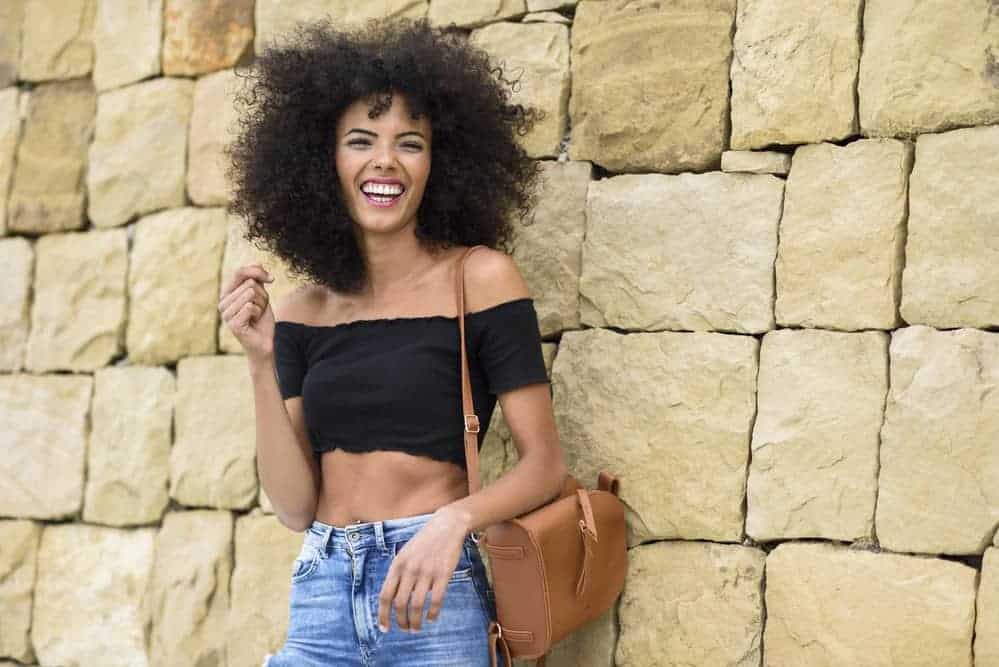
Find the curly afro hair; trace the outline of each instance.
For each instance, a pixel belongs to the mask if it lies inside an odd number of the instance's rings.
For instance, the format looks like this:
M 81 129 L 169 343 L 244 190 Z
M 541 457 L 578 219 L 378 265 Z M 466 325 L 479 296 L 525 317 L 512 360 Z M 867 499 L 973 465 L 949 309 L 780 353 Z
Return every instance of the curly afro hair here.
M 374 119 L 390 106 L 393 93 L 405 94 L 412 113 L 428 117 L 433 131 L 431 172 L 417 214 L 416 236 L 426 248 L 481 244 L 508 252 L 514 235 L 510 215 L 527 216 L 534 204 L 541 165 L 527 155 L 515 139 L 527 133 L 544 112 L 510 103 L 510 92 L 517 83 L 503 77 L 503 67 L 468 41 L 467 34 L 453 26 L 432 27 L 426 19 L 369 21 L 363 26 L 344 28 L 326 18 L 310 23 L 300 23 L 276 44 L 270 43 L 251 65 L 236 67 L 236 76 L 248 81 L 235 95 L 239 131 L 225 150 L 232 195 L 226 211 L 245 220 L 244 238 L 285 261 L 291 276 L 327 286 L 340 293 L 358 292 L 366 283 L 366 269 L 347 209 L 339 194 L 332 147 L 333 131 L 342 112 L 355 100 L 375 100 L 368 113 Z

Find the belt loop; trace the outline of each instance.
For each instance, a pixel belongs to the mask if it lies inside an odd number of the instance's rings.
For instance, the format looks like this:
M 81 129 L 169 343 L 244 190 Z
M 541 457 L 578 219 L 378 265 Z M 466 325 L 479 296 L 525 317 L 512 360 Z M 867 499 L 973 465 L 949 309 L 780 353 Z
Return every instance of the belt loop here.
M 323 527 L 325 532 L 321 540 L 321 546 L 320 550 L 322 558 L 328 558 L 328 545 L 332 537 L 334 530 L 333 525 Z
M 384 536 L 383 521 L 375 521 L 373 524 L 375 535 L 376 545 L 383 554 L 388 550 Z

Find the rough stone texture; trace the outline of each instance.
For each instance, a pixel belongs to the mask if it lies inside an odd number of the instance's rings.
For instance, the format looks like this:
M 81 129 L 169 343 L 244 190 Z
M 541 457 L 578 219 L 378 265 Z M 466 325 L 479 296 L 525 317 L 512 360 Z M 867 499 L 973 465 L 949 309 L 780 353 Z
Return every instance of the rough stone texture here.
M 3 267 L 3 288 L 0 292 L 0 371 L 17 371 L 23 368 L 24 353 L 29 331 L 29 311 L 34 262 L 33 246 L 26 239 L 20 238 L 0 239 L 0 263 Z
M 591 164 L 584 162 L 564 162 L 544 161 L 542 165 L 542 185 L 530 222 L 517 224 L 517 236 L 513 256 L 523 273 L 534 300 L 542 336 L 551 336 L 563 330 L 579 328 L 579 284 L 583 238 L 586 224 L 585 211 L 587 191 L 592 173 Z
M 186 145 L 194 85 L 192 80 L 159 77 L 98 95 L 96 135 L 90 150 L 87 177 L 88 199 L 88 215 L 95 226 L 104 227 L 121 225 L 140 215 L 166 208 L 183 206 L 185 202 Z
M 231 68 L 199 78 L 194 88 L 193 103 L 189 132 L 186 183 L 189 196 L 197 206 L 223 206 L 231 199 L 231 187 L 224 174 L 226 163 L 222 150 L 231 138 L 230 131 L 238 117 L 234 105 L 233 96 L 240 83 Z
M 570 84 L 569 77 L 569 27 L 548 23 L 529 24 L 500 22 L 472 31 L 470 41 L 490 54 L 494 61 L 501 65 L 506 79 L 519 79 L 519 88 L 511 93 L 511 103 L 534 107 L 545 115 L 526 136 L 517 139 L 531 157 L 554 157 L 558 155 L 561 140 L 566 130 Z
M 907 182 L 912 163 L 912 144 L 889 139 L 858 140 L 842 147 L 831 144 L 815 144 L 800 147 L 793 156 L 780 225 L 780 242 L 775 268 L 777 292 L 774 317 L 781 326 L 830 328 L 840 330 L 889 329 L 904 325 L 897 313 L 905 255 Z
M 527 10 L 531 12 L 539 12 L 571 7 L 577 5 L 578 0 L 526 0 Z
M 893 551 L 958 554 L 981 554 L 992 539 L 999 521 L 999 394 L 993 390 L 999 382 L 999 334 L 972 329 L 941 331 L 918 325 L 894 331 L 890 347 L 891 379 L 881 440 L 879 489 L 876 524 L 880 545 Z
M 568 155 L 575 160 L 589 160 L 609 170 L 619 172 L 654 171 L 672 173 L 717 169 L 728 129 L 731 38 L 736 0 L 678 0 L 668 3 L 652 3 L 639 0 L 583 0 L 576 9 L 571 38 L 572 92 L 569 105 L 572 133 Z
M 32 623 L 32 639 L 41 665 L 100 665 L 104 667 L 140 667 L 148 664 L 145 643 L 145 633 L 149 624 L 148 589 L 154 557 L 155 528 L 121 529 L 74 524 L 48 525 L 43 531 L 38 556 L 38 574 Z
M 39 238 L 35 245 L 34 290 L 31 317 L 31 330 L 25 354 L 25 368 L 33 372 L 43 372 L 56 370 L 91 371 L 106 365 L 123 350 L 126 301 L 126 279 L 128 268 L 127 234 L 123 228 L 47 235 Z
M 660 174 L 617 176 L 590 183 L 587 200 L 587 228 L 583 244 L 580 290 L 580 316 L 582 324 L 637 329 L 721 330 L 756 334 L 773 328 L 773 263 L 777 248 L 777 230 L 785 182 L 770 175 L 699 173 L 671 176 Z
M 63 375 L 41 376 L 26 374 L 1 374 L 0 379 L 0 424 L 4 425 L 1 443 L 4 454 L 0 458 L 0 516 L 41 519 L 67 519 L 77 513 L 82 505 L 86 440 L 87 414 L 91 396 L 92 378 L 88 375 Z
M 96 95 L 89 79 L 79 79 L 73 81 L 44 83 L 35 87 L 27 101 L 27 112 L 17 153 L 8 205 L 7 230 L 34 234 L 84 228 L 84 178 L 88 149 L 94 133 Z
M 570 19 L 556 12 L 536 12 L 538 13 L 527 14 L 521 19 L 522 23 L 542 22 L 555 23 L 569 26 L 573 23 Z
M 778 330 L 767 333 L 762 340 L 759 363 L 757 413 L 753 429 L 752 456 L 748 479 L 746 533 L 756 541 L 815 537 L 848 541 L 873 537 L 877 481 L 879 435 L 888 380 L 888 336 L 883 332 L 848 333 L 813 330 Z
M 41 524 L 24 520 L 0 521 L 0 599 L 3 609 L 3 622 L 0 626 L 0 655 L 13 657 L 21 662 L 29 662 L 35 659 L 29 634 L 32 610 L 32 597 L 35 581 L 38 546 L 42 528 Z
M 258 55 L 272 42 L 283 42 L 285 37 L 294 27 L 296 23 L 313 21 L 329 15 L 336 25 L 359 24 L 371 19 L 396 17 L 417 18 L 426 17 L 428 9 L 428 0 L 367 0 L 360 2 L 353 0 L 297 0 L 293 4 L 283 0 L 255 0 L 255 20 L 256 32 L 254 48 Z
M 87 457 L 87 475 L 83 520 L 89 523 L 101 523 L 120 527 L 158 522 L 168 506 L 168 483 L 171 430 L 176 382 L 172 373 L 161 367 L 118 367 L 99 370 L 94 375 L 94 393 L 91 412 L 91 429 Z
M 26 0 L 6 0 L 0 4 L 0 88 L 14 85 L 18 77 L 18 64 L 20 57 L 22 24 Z
M 804 665 L 814 666 L 855 665 L 894 667 L 901 665 L 927 665 L 970 666 L 974 615 L 976 570 L 961 563 L 923 557 L 863 551 L 821 543 L 788 543 L 778 545 L 766 558 L 766 600 L 767 620 L 764 634 L 765 666 Z
M 628 544 L 664 538 L 741 540 L 750 433 L 755 407 L 758 341 L 753 337 L 706 333 L 641 333 L 622 335 L 603 329 L 563 333 L 552 371 L 555 414 L 570 473 L 593 488 L 600 470 L 607 470 L 620 479 L 620 497 L 627 506 Z
M 996 667 L 999 663 L 999 549 L 990 548 L 985 551 L 982 561 L 981 574 L 976 601 L 976 626 L 974 647 L 975 665 L 979 667 Z
M 156 551 L 151 590 L 153 631 L 150 640 L 150 664 L 166 667 L 177 665 L 197 665 L 201 667 L 226 666 L 225 650 L 230 578 L 233 567 L 231 548 L 233 533 L 233 517 L 229 512 L 191 511 L 167 513 L 156 539 Z
M 615 665 L 626 667 L 661 665 L 736 666 L 755 667 L 760 664 L 762 650 L 764 553 L 757 549 L 734 545 L 678 541 L 639 546 L 630 550 L 627 576 L 620 601 L 620 637 L 617 644 Z
M 614 657 L 618 630 L 617 605 L 613 605 L 600 616 L 587 625 L 577 630 L 559 642 L 554 644 L 547 655 L 546 667 L 615 667 Z M 513 660 L 513 667 L 535 667 L 535 660 L 518 660 Z
M 910 178 L 907 255 L 902 277 L 901 316 L 910 324 L 924 324 L 940 328 L 973 327 L 982 328 L 999 326 L 999 244 L 982 240 L 994 239 L 999 231 L 999 199 L 994 195 L 999 189 L 999 126 L 961 129 L 935 135 L 921 135 L 916 142 L 914 167 Z
M 230 68 L 243 61 L 250 55 L 254 38 L 254 0 L 159 0 L 165 3 L 163 43 L 163 73 L 168 76 L 194 76 L 225 68 Z
M 98 0 L 25 0 L 21 39 L 21 47 L 18 77 L 26 81 L 40 81 L 50 79 L 69 79 L 87 76 L 92 72 L 94 58 L 93 35 Z
M 0 236 L 6 235 L 7 219 L 7 200 L 14 169 L 17 146 L 20 136 L 20 130 L 21 124 L 19 112 L 20 93 L 17 87 L 11 87 L 0 91 Z M 0 36 L 0 46 L 2 46 L 2 36 Z
M 161 36 L 163 32 L 163 0 L 135 0 L 128 2 L 109 2 L 105 0 L 99 2 L 96 17 L 93 80 L 97 91 L 104 91 L 161 74 Z
M 255 459 L 254 405 L 251 384 L 248 380 L 245 360 L 236 356 L 200 356 L 181 359 L 177 365 L 178 377 L 175 417 L 175 440 L 170 453 L 170 496 L 181 504 L 229 509 L 249 509 L 258 492 Z
M 721 163 L 721 170 L 725 172 L 740 172 L 764 174 L 787 175 L 791 166 L 791 155 L 774 151 L 736 151 L 730 150 L 722 152 Z
M 216 331 L 218 324 L 219 269 L 227 230 L 226 214 L 222 208 L 201 209 L 184 208 L 159 212 L 139 220 L 136 226 L 129 276 L 129 315 L 126 331 L 127 351 L 132 362 L 152 364 L 173 362 L 188 355 L 214 354 L 216 350 Z
M 864 8 L 864 46 L 859 69 L 859 118 L 862 133 L 868 136 L 909 136 L 923 132 L 934 132 L 962 125 L 984 125 L 999 122 L 999 24 L 996 3 L 991 0 L 866 0 Z
M 236 517 L 234 545 L 235 563 L 231 580 L 231 598 L 226 635 L 227 665 L 260 665 L 266 654 L 276 652 L 286 641 L 292 564 L 302 545 L 303 534 L 291 531 L 281 525 L 273 515 L 264 515 L 255 510 L 248 515 Z
M 439 25 L 454 23 L 462 27 L 473 28 L 515 17 L 526 13 L 527 9 L 525 0 L 477 0 L 473 3 L 466 0 L 430 0 L 428 17 L 432 23 Z
M 797 0 L 742 0 L 738 4 L 731 70 L 731 147 L 735 149 L 754 149 L 776 144 L 813 143 L 844 139 L 857 133 L 855 117 L 855 90 L 860 52 L 860 26 L 861 0 L 836 0 L 820 3 L 802 3 Z

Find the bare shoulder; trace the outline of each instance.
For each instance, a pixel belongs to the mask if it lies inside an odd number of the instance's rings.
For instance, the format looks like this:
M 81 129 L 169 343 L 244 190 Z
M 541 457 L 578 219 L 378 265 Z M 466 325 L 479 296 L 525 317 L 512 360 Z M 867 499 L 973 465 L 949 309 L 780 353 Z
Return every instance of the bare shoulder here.
M 297 285 L 297 287 L 277 298 L 273 305 L 275 320 L 312 323 L 328 301 L 328 292 L 313 284 Z
M 500 250 L 484 247 L 472 252 L 465 261 L 464 274 L 465 306 L 466 312 L 472 312 L 489 308 L 498 304 L 520 298 L 531 296 L 528 286 L 513 257 Z

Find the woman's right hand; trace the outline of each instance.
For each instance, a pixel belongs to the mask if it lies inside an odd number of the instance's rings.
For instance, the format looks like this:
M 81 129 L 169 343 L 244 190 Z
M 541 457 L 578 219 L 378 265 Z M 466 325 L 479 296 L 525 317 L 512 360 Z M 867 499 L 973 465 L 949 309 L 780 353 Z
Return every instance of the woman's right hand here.
M 251 264 L 239 267 L 224 287 L 218 307 L 224 321 L 242 346 L 247 356 L 251 361 L 268 359 L 273 353 L 273 339 L 275 318 L 269 302 L 269 297 L 262 283 L 272 282 L 274 278 L 259 264 Z

